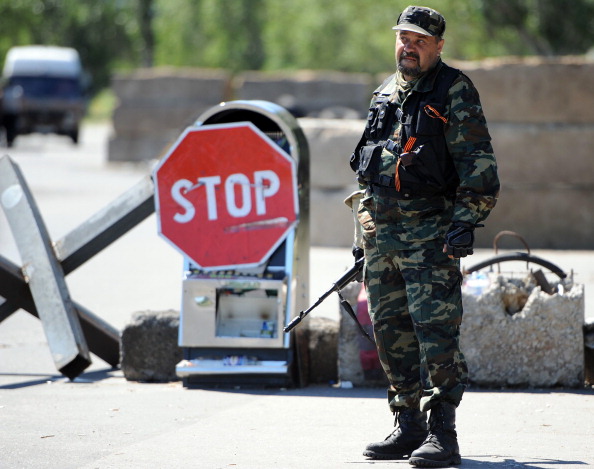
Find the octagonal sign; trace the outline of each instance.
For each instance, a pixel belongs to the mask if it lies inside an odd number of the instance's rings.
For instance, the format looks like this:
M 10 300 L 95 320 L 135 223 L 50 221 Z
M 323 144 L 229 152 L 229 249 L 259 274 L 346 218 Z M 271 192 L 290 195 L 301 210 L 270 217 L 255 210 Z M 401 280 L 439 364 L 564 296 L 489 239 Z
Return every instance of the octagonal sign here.
M 159 234 L 202 269 L 219 269 L 258 266 L 265 262 L 296 225 L 298 217 L 298 204 L 295 161 L 252 123 L 244 122 L 187 128 L 154 170 L 155 197 Z

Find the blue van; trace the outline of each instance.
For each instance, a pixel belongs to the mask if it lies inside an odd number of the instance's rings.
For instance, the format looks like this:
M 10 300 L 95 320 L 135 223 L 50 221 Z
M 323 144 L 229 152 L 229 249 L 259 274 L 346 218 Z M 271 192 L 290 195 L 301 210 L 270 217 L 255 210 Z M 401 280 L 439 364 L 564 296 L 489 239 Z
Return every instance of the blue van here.
M 35 132 L 56 134 L 69 136 L 74 143 L 78 143 L 80 123 L 86 111 L 86 99 L 84 87 L 84 76 L 78 52 L 71 48 L 52 46 L 18 46 L 10 49 L 7 54 L 4 65 L 2 77 L 2 112 L 8 146 L 11 146 L 16 136 Z

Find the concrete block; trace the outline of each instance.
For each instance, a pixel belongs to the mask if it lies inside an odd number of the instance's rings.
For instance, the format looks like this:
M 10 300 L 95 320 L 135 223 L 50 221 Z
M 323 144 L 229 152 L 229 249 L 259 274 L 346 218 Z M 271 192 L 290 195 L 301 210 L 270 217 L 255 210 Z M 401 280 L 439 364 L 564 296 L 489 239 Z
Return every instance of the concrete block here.
M 340 311 L 338 346 L 338 373 L 339 381 L 344 382 L 350 382 L 356 385 L 361 385 L 365 383 L 365 379 L 363 370 L 359 355 L 358 329 L 352 318 L 351 319 L 341 306 Z M 355 311 L 357 307 L 357 300 L 361 286 L 361 283 L 351 283 L 341 291 L 344 297 Z
M 350 382 L 356 386 L 388 386 L 388 381 L 378 359 L 374 344 L 372 344 L 364 337 L 353 319 L 341 305 L 340 308 L 340 331 L 338 341 L 338 370 L 340 382 Z M 362 297 L 361 292 L 362 284 L 354 281 L 342 290 L 343 297 L 347 300 L 355 313 L 359 317 L 358 304 Z M 359 318 L 360 322 L 369 334 L 373 337 L 372 325 L 361 320 L 369 318 Z M 365 353 L 367 363 L 363 364 L 362 353 Z M 364 314 L 368 315 L 366 307 Z
M 336 189 L 355 184 L 355 174 L 349 166 L 349 159 L 361 137 L 365 125 L 365 121 L 357 119 L 346 120 L 342 119 L 315 119 L 305 118 L 298 121 L 309 143 L 310 155 L 310 183 L 311 187 L 323 189 Z
M 331 381 L 336 381 L 338 376 L 337 369 L 337 344 L 339 327 L 338 322 L 328 318 L 310 316 L 305 323 L 307 326 L 306 339 L 308 347 L 308 381 L 313 384 L 327 384 Z
M 518 282 L 492 275 L 492 285 L 479 296 L 463 291 L 464 318 L 461 330 L 461 347 L 468 363 L 471 382 L 488 386 L 526 386 L 549 387 L 559 386 L 580 387 L 584 382 L 584 336 L 582 331 L 584 319 L 584 290 L 583 285 L 564 282 L 568 289 L 561 293 L 549 295 L 533 284 L 519 293 Z M 356 385 L 388 385 L 385 376 L 365 377 L 359 354 L 367 346 L 356 325 L 346 312 L 341 310 L 340 327 L 338 342 L 338 369 L 340 381 L 349 381 Z M 344 297 L 355 309 L 360 285 L 353 283 L 343 290 Z
M 503 181 L 500 196 L 496 206 L 485 223 L 485 227 L 475 230 L 476 239 L 475 247 L 492 248 L 493 239 L 500 231 L 510 230 L 522 235 L 532 249 L 592 249 L 594 245 L 591 228 L 594 224 L 594 188 L 574 186 L 559 187 L 508 185 Z
M 194 123 L 203 112 L 228 98 L 230 81 L 228 72 L 220 70 L 213 70 L 166 68 L 138 69 L 128 74 L 117 74 L 111 82 L 119 104 L 113 113 L 113 125 L 115 136 L 110 143 L 107 158 L 111 161 L 139 161 L 152 159 L 161 154 L 165 146 L 174 142 L 186 127 Z
M 479 91 L 488 122 L 541 123 L 545 124 L 556 123 L 573 124 L 594 123 L 594 107 L 583 104 L 594 102 L 594 63 L 570 57 L 568 58 L 491 59 L 479 62 L 451 62 L 450 65 L 461 68 L 472 80 Z
M 584 352 L 583 329 L 585 309 L 584 304 L 584 286 L 580 284 L 567 284 L 567 290 L 552 295 L 542 292 L 540 287 L 526 288 L 512 284 L 510 279 L 491 277 L 492 285 L 479 296 L 463 293 L 464 319 L 461 328 L 461 348 L 467 360 L 471 381 L 480 385 L 497 386 L 528 386 L 543 387 L 564 386 L 573 387 L 584 386 Z M 523 307 L 520 312 L 509 314 L 510 306 L 517 302 L 519 294 L 525 294 Z
M 230 74 L 225 70 L 160 67 L 152 68 L 138 69 L 132 72 L 116 74 L 112 80 L 112 86 L 119 102 L 127 106 L 150 103 L 153 107 L 157 106 L 174 107 L 180 105 L 184 105 L 189 101 L 195 101 L 216 104 L 228 98 L 229 80 Z
M 344 199 L 353 191 L 357 189 L 356 185 L 352 187 L 338 190 L 324 190 L 311 188 L 310 193 L 310 241 L 313 246 L 320 246 L 339 247 L 352 246 L 354 237 L 354 223 L 351 209 L 344 204 Z
M 145 311 L 134 313 L 130 322 L 123 330 L 121 336 L 121 357 L 120 362 L 125 378 L 130 381 L 165 382 L 178 380 L 175 371 L 175 366 L 182 358 L 182 349 L 178 347 L 179 311 L 168 310 L 160 312 Z
M 594 175 L 592 159 L 592 151 L 594 131 L 594 125 L 544 124 L 493 123 L 488 126 L 493 140 L 493 147 L 497 159 L 500 179 L 506 184 L 512 183 L 527 186 L 538 184 L 542 186 L 575 185 L 588 185 L 594 188 Z
M 214 106 L 213 105 L 196 101 L 187 101 L 183 105 L 163 107 L 151 106 L 146 106 L 120 105 L 114 111 L 112 118 L 113 126 L 118 136 L 133 135 L 141 135 L 141 137 L 156 135 L 175 129 L 179 135 L 187 127 L 195 123 L 198 117 L 204 112 Z
M 362 117 L 366 116 L 371 95 L 374 87 L 369 74 L 358 74 L 329 71 L 302 71 L 285 72 L 245 72 L 239 75 L 234 82 L 234 88 L 236 95 L 236 99 L 262 99 L 277 103 L 284 106 L 299 116 L 318 116 L 322 111 L 335 109 L 337 113 L 345 117 Z
M 112 136 L 108 142 L 108 161 L 115 162 L 142 162 L 157 159 L 166 154 L 171 146 L 176 140 L 181 132 L 171 131 L 150 135 L 143 134 L 140 138 L 137 134 L 131 134 L 120 136 Z

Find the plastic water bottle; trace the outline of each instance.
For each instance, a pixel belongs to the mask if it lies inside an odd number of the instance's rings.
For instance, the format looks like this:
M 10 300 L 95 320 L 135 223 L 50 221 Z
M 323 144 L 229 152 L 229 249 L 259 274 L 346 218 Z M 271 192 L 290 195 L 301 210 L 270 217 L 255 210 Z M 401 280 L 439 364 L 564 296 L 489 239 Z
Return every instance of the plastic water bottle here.
M 265 338 L 273 338 L 274 336 L 274 322 L 270 321 L 263 321 L 262 324 L 260 332 L 260 337 Z
M 466 277 L 463 286 L 463 291 L 467 294 L 475 296 L 479 296 L 487 290 L 491 283 L 489 277 L 484 273 L 480 271 L 476 271 Z

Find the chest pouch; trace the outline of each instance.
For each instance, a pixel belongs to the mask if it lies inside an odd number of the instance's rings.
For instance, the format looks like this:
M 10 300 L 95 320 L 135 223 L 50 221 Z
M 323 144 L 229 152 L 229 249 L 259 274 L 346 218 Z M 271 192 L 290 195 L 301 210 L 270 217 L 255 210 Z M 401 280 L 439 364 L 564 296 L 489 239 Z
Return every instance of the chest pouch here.
M 383 147 L 382 145 L 367 145 L 360 148 L 359 168 L 357 172 L 359 177 L 365 181 L 371 180 L 373 175 L 378 173 L 380 164 Z
M 371 140 L 388 139 L 390 135 L 394 122 L 396 110 L 396 105 L 390 102 L 388 96 L 380 96 L 375 103 L 376 105 L 369 110 L 365 132 L 366 137 Z

